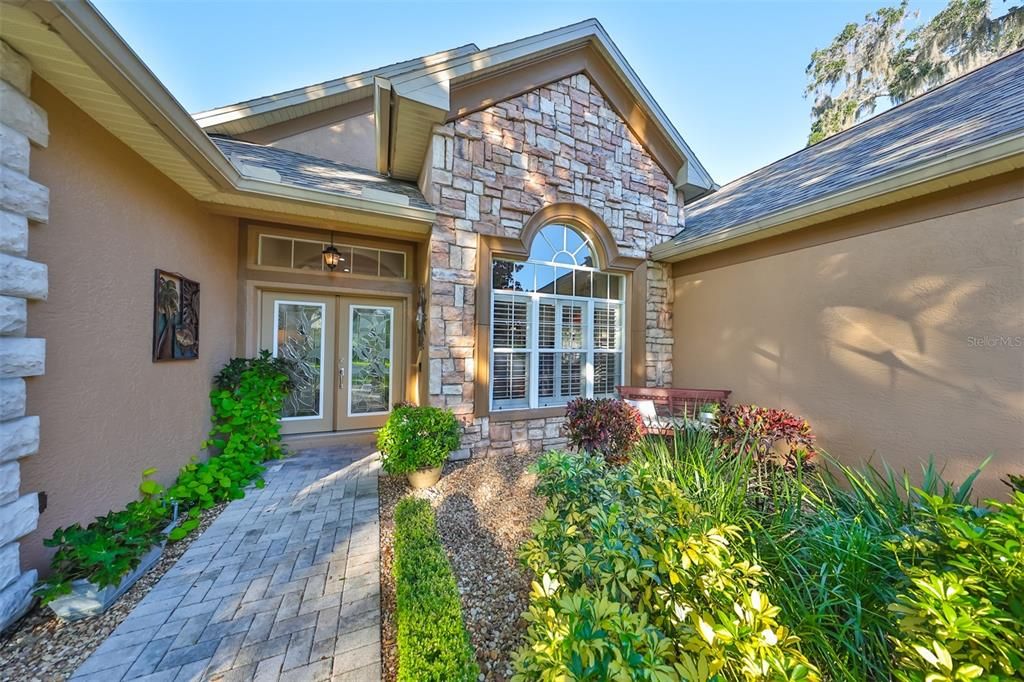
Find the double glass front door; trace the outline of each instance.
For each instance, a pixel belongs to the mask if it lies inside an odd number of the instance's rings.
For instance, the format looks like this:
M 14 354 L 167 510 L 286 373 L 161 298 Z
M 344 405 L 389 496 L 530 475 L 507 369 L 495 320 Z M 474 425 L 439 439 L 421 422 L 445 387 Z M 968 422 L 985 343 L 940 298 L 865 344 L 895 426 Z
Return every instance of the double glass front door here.
M 378 427 L 383 423 L 393 404 L 404 398 L 402 339 L 402 302 L 347 297 L 263 292 L 260 347 L 292 361 L 296 386 L 286 400 L 282 415 L 282 433 L 305 433 Z

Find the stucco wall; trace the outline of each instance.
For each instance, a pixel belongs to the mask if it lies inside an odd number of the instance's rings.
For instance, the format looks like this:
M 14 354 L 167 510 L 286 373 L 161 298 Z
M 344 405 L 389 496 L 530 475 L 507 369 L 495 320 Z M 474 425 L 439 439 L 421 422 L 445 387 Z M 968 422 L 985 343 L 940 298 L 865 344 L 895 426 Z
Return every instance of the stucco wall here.
M 33 81 L 33 97 L 49 114 L 51 136 L 49 148 L 34 152 L 31 177 L 51 188 L 50 223 L 34 227 L 29 256 L 50 266 L 49 300 L 31 303 L 28 335 L 47 338 L 46 375 L 28 380 L 28 411 L 41 417 L 41 448 L 23 467 L 23 488 L 46 492 L 49 505 L 40 518 L 38 530 L 22 542 L 23 566 L 44 568 L 50 552 L 41 543 L 56 527 L 89 520 L 136 497 L 140 473 L 148 467 L 158 467 L 157 478 L 166 485 L 196 451 L 209 426 L 208 393 L 211 377 L 235 350 L 237 231 L 235 220 L 209 215 L 196 202 L 43 81 Z M 201 284 L 200 360 L 152 363 L 153 283 L 155 267 L 181 273 Z
M 275 140 L 267 143 L 272 146 L 369 169 L 376 168 L 375 130 L 374 113 L 365 113 Z
M 998 479 L 1007 471 L 1024 471 L 1024 198 L 1024 175 L 1018 173 L 901 206 L 803 231 L 807 234 L 861 235 L 801 248 L 799 234 L 759 248 L 750 258 L 722 256 L 681 264 L 674 279 L 675 386 L 730 389 L 735 401 L 789 408 L 809 419 L 829 453 L 855 464 L 873 456 L 918 474 L 919 464 L 935 453 L 952 479 L 961 480 L 988 454 L 996 455 L 977 485 L 983 495 L 1003 495 Z

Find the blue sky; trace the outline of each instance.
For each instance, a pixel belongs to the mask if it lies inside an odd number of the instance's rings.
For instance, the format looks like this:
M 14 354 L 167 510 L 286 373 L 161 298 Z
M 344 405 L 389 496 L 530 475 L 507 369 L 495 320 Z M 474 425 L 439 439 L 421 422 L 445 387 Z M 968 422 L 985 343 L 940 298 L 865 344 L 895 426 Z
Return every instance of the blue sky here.
M 723 184 L 802 147 L 808 131 L 810 102 L 803 97 L 806 67 L 812 49 L 825 46 L 847 21 L 856 21 L 883 4 L 885 0 L 797 2 L 513 2 L 382 2 L 234 1 L 93 0 L 106 17 L 187 109 L 193 112 L 317 82 L 472 42 L 483 48 L 596 16 L 717 182 Z M 945 2 L 914 0 L 923 18 L 934 14 Z

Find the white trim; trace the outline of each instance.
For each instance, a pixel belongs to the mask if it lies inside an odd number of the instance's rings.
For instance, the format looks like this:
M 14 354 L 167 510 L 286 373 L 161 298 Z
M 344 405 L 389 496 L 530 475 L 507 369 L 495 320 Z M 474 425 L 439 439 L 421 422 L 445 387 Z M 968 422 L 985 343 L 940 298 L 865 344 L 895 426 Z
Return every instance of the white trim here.
M 394 394 L 394 351 L 395 341 L 394 337 L 395 307 L 391 305 L 381 305 L 349 304 L 348 336 L 345 362 L 348 366 L 346 405 L 346 417 L 351 418 L 386 415 L 390 413 Z M 353 347 L 352 342 L 354 327 L 354 313 L 356 309 L 363 309 L 375 311 L 386 310 L 389 316 L 388 335 L 389 346 L 388 383 L 387 409 L 383 411 L 352 413 L 352 387 L 353 383 L 352 354 Z
M 278 353 L 279 309 L 282 304 L 292 305 L 318 306 L 321 310 L 320 362 L 318 404 L 317 414 L 309 416 L 281 417 L 280 421 L 285 422 L 321 420 L 325 419 L 323 406 L 324 402 L 325 383 L 324 378 L 325 347 L 324 338 L 326 332 L 327 318 L 327 304 L 323 302 L 318 302 L 273 298 L 274 310 L 272 333 L 272 356 L 276 358 Z

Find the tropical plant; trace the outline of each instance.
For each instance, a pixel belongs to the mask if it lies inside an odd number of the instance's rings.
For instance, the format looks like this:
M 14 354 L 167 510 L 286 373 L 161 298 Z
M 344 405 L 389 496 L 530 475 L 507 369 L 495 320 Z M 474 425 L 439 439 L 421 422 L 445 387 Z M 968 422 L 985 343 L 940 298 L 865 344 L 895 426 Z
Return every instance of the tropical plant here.
M 737 451 L 748 449 L 758 462 L 768 460 L 782 446 L 786 464 L 792 468 L 806 463 L 813 454 L 815 437 L 808 422 L 786 410 L 760 407 L 756 405 L 736 404 L 721 412 L 718 419 L 719 435 L 722 441 Z
M 1024 492 L 1014 492 L 1007 504 L 991 500 L 986 511 L 958 502 L 947 495 L 936 495 L 916 490 L 921 505 L 915 522 L 892 547 L 906 576 L 895 603 L 889 607 L 898 619 L 899 632 L 893 636 L 897 658 L 894 674 L 897 679 L 918 682 L 1024 679 Z
M 631 405 L 622 400 L 606 399 L 577 398 L 567 404 L 565 428 L 569 446 L 579 451 L 603 456 L 610 463 L 622 463 L 627 460 L 631 449 L 639 440 L 643 433 L 643 419 L 639 412 Z
M 245 486 L 254 482 L 257 487 L 263 487 L 263 462 L 282 457 L 284 453 L 280 441 L 280 415 L 285 398 L 293 386 L 289 373 L 291 365 L 263 350 L 256 358 L 234 358 L 216 375 L 210 396 L 213 424 L 208 438 L 202 445 L 215 454 L 202 462 L 196 457 L 181 470 L 177 482 L 167 492 L 187 516 L 169 535 L 173 542 L 182 539 L 198 527 L 202 511 L 218 503 L 243 497 Z
M 382 467 L 388 474 L 401 474 L 441 466 L 453 451 L 459 449 L 461 442 L 462 428 L 454 414 L 449 410 L 428 406 L 418 406 L 399 404 L 392 411 L 383 427 L 378 431 L 377 445 L 382 457 Z
M 740 540 L 739 527 L 718 523 L 684 496 L 677 486 L 641 469 L 605 466 L 603 459 L 587 454 L 548 453 L 538 463 L 538 492 L 548 497 L 548 506 L 520 554 L 537 579 L 532 588 L 526 643 L 515 656 L 516 679 L 635 680 L 788 679 L 818 680 L 818 673 L 800 651 L 797 638 L 778 621 L 779 610 L 765 594 L 762 567 L 734 555 L 732 545 Z
M 910 10 L 907 0 L 882 8 L 864 18 L 863 23 L 848 23 L 826 48 L 813 51 L 806 71 L 808 79 L 806 94 L 814 96 L 811 131 L 808 143 L 813 144 L 850 127 L 863 118 L 872 114 L 880 103 L 900 103 L 1024 46 L 1024 6 L 1008 6 L 1004 15 L 993 18 L 990 0 L 952 0 L 930 20 L 908 32 L 907 25 L 917 17 L 918 12 Z
M 124 510 L 110 512 L 94 521 L 84 528 L 77 524 L 55 530 L 51 537 L 44 540 L 44 546 L 58 549 L 51 560 L 51 575 L 37 588 L 36 593 L 44 604 L 71 592 L 72 581 L 86 579 L 100 588 L 104 588 L 119 584 L 122 578 L 137 567 L 144 555 L 163 540 L 162 532 L 168 521 L 168 510 L 161 497 L 164 488 L 150 478 L 157 470 L 148 468 L 143 474 L 139 489 L 141 498 L 128 504 Z
M 151 478 L 157 469 L 146 469 L 139 487 L 141 498 L 128 504 L 125 509 L 111 512 L 83 528 L 78 524 L 56 530 L 43 544 L 57 549 L 51 563 L 52 573 L 36 592 L 45 603 L 70 592 L 72 580 L 84 578 L 102 588 L 118 584 L 122 578 L 136 568 L 147 551 L 164 539 L 163 532 L 175 504 L 184 514 L 168 536 L 170 540 L 181 540 L 198 527 L 202 511 L 220 502 L 243 497 L 245 486 L 254 481 L 257 487 L 263 487 L 261 462 L 283 455 L 278 418 L 283 400 L 290 387 L 285 365 L 264 352 L 257 358 L 232 360 L 215 378 L 215 388 L 210 394 L 214 425 L 204 446 L 214 451 L 214 455 L 202 463 L 195 457 L 179 473 L 176 483 L 167 490 Z
M 459 592 L 446 554 L 440 540 L 433 511 L 429 503 L 423 499 L 403 498 L 395 508 L 394 572 L 396 591 L 396 618 L 398 657 L 398 681 L 403 682 L 475 682 L 479 673 L 470 640 L 462 619 Z
M 827 466 L 787 471 L 759 466 L 749 445 L 736 450 L 697 429 L 679 431 L 674 439 L 645 439 L 635 450 L 629 466 L 674 482 L 688 500 L 696 503 L 714 522 L 739 526 L 741 540 L 731 545 L 731 551 L 741 559 L 760 565 L 764 571 L 763 589 L 780 609 L 778 620 L 799 637 L 801 651 L 831 680 L 892 679 L 897 641 L 903 636 L 889 608 L 901 590 L 912 584 L 907 574 L 930 553 L 922 549 L 900 550 L 905 532 L 921 523 L 925 501 L 930 496 L 962 509 L 970 509 L 971 490 L 980 468 L 958 486 L 946 481 L 932 459 L 923 466 L 915 488 L 906 472 L 898 474 L 886 465 L 854 470 L 819 453 Z

